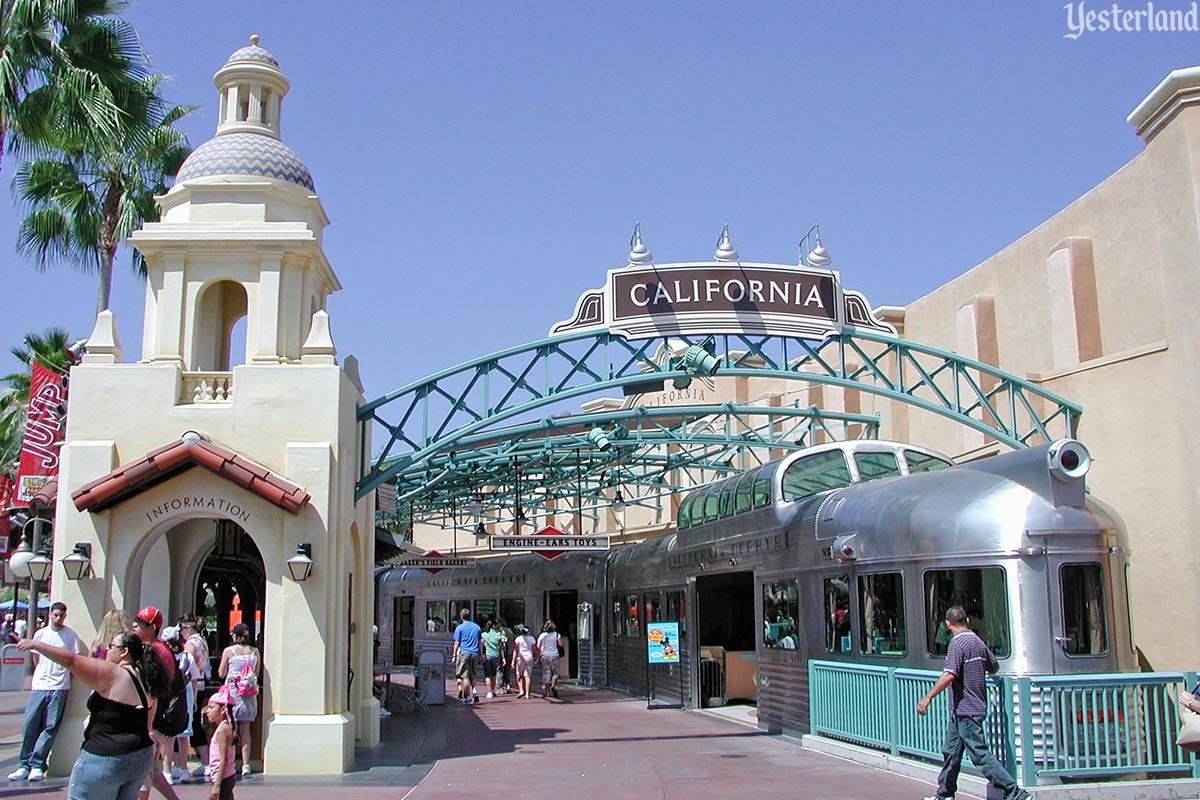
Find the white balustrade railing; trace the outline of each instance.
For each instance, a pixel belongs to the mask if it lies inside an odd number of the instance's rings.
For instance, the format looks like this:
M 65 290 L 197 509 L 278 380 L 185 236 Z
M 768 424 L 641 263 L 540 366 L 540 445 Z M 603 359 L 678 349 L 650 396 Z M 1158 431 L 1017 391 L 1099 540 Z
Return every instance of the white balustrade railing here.
M 184 372 L 183 377 L 182 404 L 229 403 L 233 401 L 233 372 Z

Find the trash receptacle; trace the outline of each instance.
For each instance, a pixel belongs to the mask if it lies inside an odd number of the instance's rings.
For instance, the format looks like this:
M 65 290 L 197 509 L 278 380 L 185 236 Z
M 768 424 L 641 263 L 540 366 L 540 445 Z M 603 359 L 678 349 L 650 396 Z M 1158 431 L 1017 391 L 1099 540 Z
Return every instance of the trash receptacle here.
M 701 707 L 717 707 L 726 705 L 725 650 L 721 647 L 702 647 L 700 651 L 700 673 Z
M 445 652 L 440 649 L 424 649 L 418 654 L 415 680 L 418 689 L 423 690 L 425 703 L 429 705 L 444 704 L 445 700 L 445 684 L 447 668 L 447 662 Z
M 20 691 L 24 689 L 24 679 L 28 654 L 21 652 L 15 644 L 5 644 L 0 650 L 0 691 Z

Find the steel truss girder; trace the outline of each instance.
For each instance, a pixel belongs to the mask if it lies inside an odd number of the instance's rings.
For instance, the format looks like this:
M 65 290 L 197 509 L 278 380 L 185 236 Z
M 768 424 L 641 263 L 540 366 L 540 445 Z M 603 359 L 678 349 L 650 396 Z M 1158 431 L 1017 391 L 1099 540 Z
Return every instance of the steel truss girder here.
M 683 336 L 628 340 L 601 330 L 554 337 L 508 349 L 443 370 L 362 405 L 357 414 L 361 426 L 377 425 L 387 434 L 383 446 L 369 465 L 363 461 L 356 498 L 395 478 L 428 474 L 452 450 L 469 447 L 487 449 L 486 442 L 540 423 L 531 419 L 555 407 L 577 409 L 579 400 L 643 384 L 691 377 L 670 356 L 703 338 Z M 849 330 L 816 342 L 796 337 L 722 333 L 712 336 L 719 361 L 717 376 L 773 378 L 851 389 L 913 406 L 952 420 L 1016 448 L 1075 434 L 1082 409 L 1056 394 L 986 364 L 946 351 L 871 331 Z M 569 433 L 575 442 L 585 441 L 586 429 Z M 742 447 L 779 447 L 779 442 L 763 442 Z M 616 418 L 587 415 L 588 424 Z M 493 459 L 502 456 L 503 446 L 495 440 Z M 480 480 L 502 478 L 496 468 Z M 709 416 L 720 407 L 707 406 Z
M 620 487 L 630 500 L 643 502 L 762 463 L 774 453 L 811 446 L 821 436 L 828 440 L 877 437 L 878 417 L 850 413 L 826 412 L 814 407 L 780 407 L 727 403 L 713 406 L 636 407 L 614 411 L 546 418 L 537 422 L 464 438 L 453 451 L 443 451 L 427 459 L 423 468 L 405 470 L 395 478 L 400 516 L 422 518 L 426 523 L 451 525 L 469 497 L 483 495 L 488 509 L 479 521 L 497 523 L 519 503 L 532 518 L 536 506 L 546 514 L 563 513 L 562 505 L 592 514 L 611 503 L 613 490 Z M 583 433 L 593 426 L 622 426 L 623 438 L 614 437 L 609 450 L 597 451 Z

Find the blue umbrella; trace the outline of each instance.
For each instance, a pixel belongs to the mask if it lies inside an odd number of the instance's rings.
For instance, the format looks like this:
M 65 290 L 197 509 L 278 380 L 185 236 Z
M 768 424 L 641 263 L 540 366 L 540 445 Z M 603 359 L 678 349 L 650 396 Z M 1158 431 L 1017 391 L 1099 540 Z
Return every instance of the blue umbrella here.
M 17 611 L 25 611 L 29 608 L 26 603 L 11 599 L 6 601 L 0 602 L 0 611 L 5 611 L 12 612 L 14 604 Z

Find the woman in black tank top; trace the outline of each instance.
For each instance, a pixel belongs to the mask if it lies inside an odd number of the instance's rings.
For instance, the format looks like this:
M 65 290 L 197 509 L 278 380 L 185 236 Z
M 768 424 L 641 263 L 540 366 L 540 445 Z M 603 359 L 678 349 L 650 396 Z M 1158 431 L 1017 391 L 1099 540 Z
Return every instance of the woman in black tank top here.
M 65 649 L 27 640 L 18 645 L 23 650 L 32 650 L 68 668 L 72 675 L 93 690 L 87 702 L 90 717 L 80 755 L 72 770 L 67 800 L 134 800 L 151 766 L 153 751 L 149 730 L 154 715 L 155 697 L 166 691 L 166 676 L 160 660 L 132 633 L 121 633 L 114 637 L 103 660 L 79 655 Z

